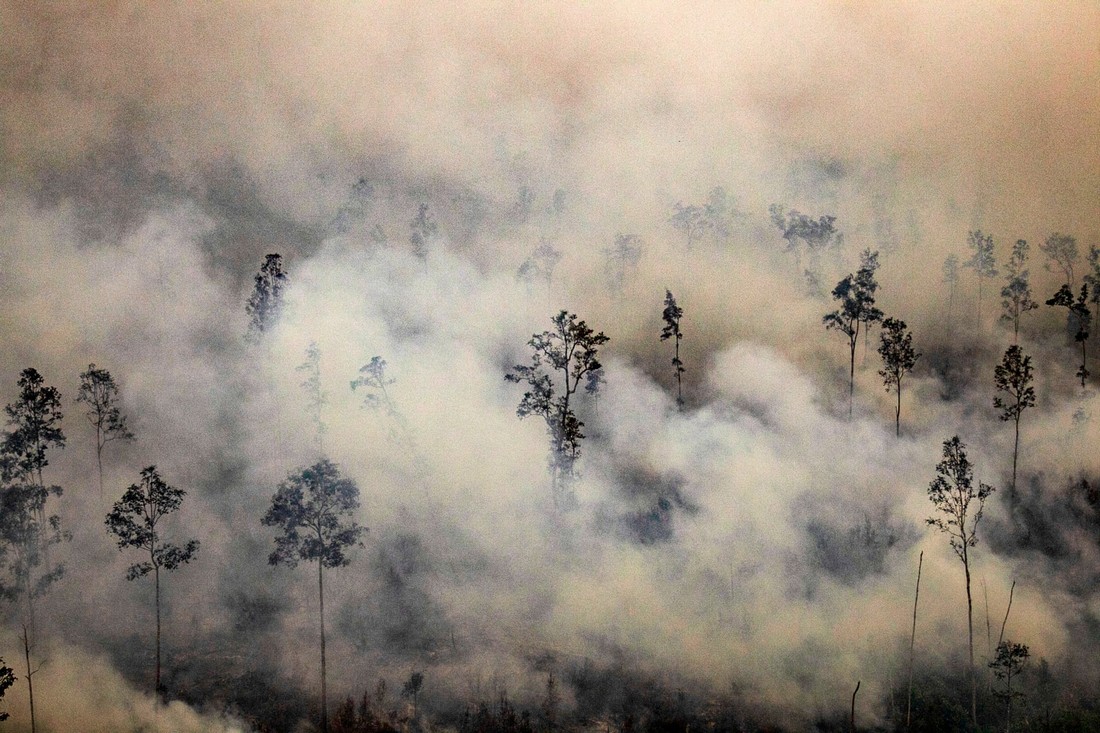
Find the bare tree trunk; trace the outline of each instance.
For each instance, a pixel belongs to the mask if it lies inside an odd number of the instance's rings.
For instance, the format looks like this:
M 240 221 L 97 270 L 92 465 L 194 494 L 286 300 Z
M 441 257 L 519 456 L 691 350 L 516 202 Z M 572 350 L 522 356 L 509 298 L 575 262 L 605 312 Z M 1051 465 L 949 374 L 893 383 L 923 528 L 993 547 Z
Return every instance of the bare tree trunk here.
M 1018 456 L 1019 434 L 1019 409 L 1017 406 L 1017 413 L 1015 419 L 1015 435 L 1014 444 L 1013 467 L 1010 499 L 1014 510 L 1017 497 L 1017 468 Z
M 1014 578 L 1010 590 L 1010 594 L 1005 615 L 1000 632 L 998 646 L 1004 639 L 1004 634 L 1012 603 L 1016 581 Z
M 31 667 L 30 654 L 30 640 L 28 635 L 27 626 L 23 624 L 23 639 L 26 667 L 26 678 L 28 686 L 29 707 L 30 711 L 31 733 L 36 733 L 36 724 L 33 685 L 33 675 L 35 672 Z
M 897 387 L 896 419 L 896 437 L 900 438 L 900 423 L 901 401 L 901 380 L 899 375 Z
M 906 730 L 910 728 L 912 695 L 914 654 L 915 642 L 915 634 L 917 618 L 917 610 L 919 598 L 919 590 L 922 566 L 923 562 L 923 551 L 921 551 L 919 558 L 913 614 L 913 618 L 908 668 L 908 693 L 906 719 Z
M 977 694 L 977 683 L 974 662 L 974 641 L 972 611 L 971 577 L 968 559 L 967 546 L 964 541 L 963 546 L 963 560 L 965 576 L 967 597 L 968 615 L 969 665 L 969 673 L 971 685 L 971 714 L 973 726 L 978 727 L 976 702 Z
M 102 505 L 104 497 L 104 485 L 102 459 L 102 452 L 104 445 L 101 441 L 101 438 L 97 428 L 97 437 L 96 452 L 98 473 L 100 500 Z
M 154 689 L 156 704 L 160 705 L 162 687 L 161 684 L 161 611 L 160 598 L 159 565 L 154 562 L 155 596 L 156 624 L 155 665 L 155 685 Z
M 322 733 L 328 733 L 327 702 L 326 652 L 325 638 L 324 613 L 323 561 L 318 558 L 319 602 L 320 620 L 321 660 L 321 711 Z
M 851 705 L 850 724 L 850 733 L 855 733 L 856 729 L 855 720 L 855 706 L 856 696 L 860 687 L 861 680 L 857 680 L 857 684 L 853 692 Z
M 856 346 L 858 338 L 858 329 L 856 333 L 850 340 L 850 375 L 849 406 L 849 420 L 851 420 L 853 412 L 854 388 L 854 365 Z

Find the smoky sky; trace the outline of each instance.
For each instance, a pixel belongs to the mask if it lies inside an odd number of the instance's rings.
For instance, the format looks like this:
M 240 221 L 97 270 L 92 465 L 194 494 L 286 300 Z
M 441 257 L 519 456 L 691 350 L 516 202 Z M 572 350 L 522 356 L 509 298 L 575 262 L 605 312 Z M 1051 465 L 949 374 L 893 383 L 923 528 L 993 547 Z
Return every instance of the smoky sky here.
M 66 490 L 54 506 L 75 537 L 62 551 L 68 574 L 41 603 L 50 661 L 42 670 L 42 719 L 55 729 L 243 730 L 257 715 L 292 722 L 308 716 L 316 694 L 316 598 L 309 568 L 270 568 L 273 533 L 259 522 L 280 480 L 324 451 L 361 488 L 360 522 L 371 530 L 326 590 L 333 700 L 388 679 L 392 696 L 412 670 L 425 671 L 424 705 L 443 711 L 507 692 L 536 706 L 548 670 L 575 682 L 593 669 L 636 675 L 793 726 L 844 708 L 855 680 L 862 679 L 861 717 L 878 718 L 903 669 L 918 554 L 924 553 L 917 655 L 928 668 L 955 669 L 965 657 L 965 598 L 960 566 L 944 538 L 929 531 L 927 489 L 946 438 L 961 436 L 980 479 L 1003 489 L 989 502 L 976 551 L 976 613 L 1000 618 L 1016 580 L 1008 632 L 1041 656 L 1093 684 L 1100 559 L 1096 519 L 1079 486 L 1100 474 L 1096 388 L 1079 388 L 1064 315 L 1044 306 L 1025 317 L 1020 343 L 1035 357 L 1038 403 L 1022 420 L 1020 490 L 1026 542 L 1002 496 L 1011 472 L 1012 430 L 993 410 L 993 368 L 1013 334 L 999 323 L 1001 274 L 982 283 L 964 267 L 953 297 L 942 279 L 944 257 L 968 258 L 967 231 L 993 234 L 999 264 L 1017 239 L 1028 239 L 1036 300 L 1048 299 L 1062 282 L 1038 248 L 1051 232 L 1077 237 L 1081 283 L 1089 246 L 1100 246 L 1100 13 L 1094 3 L 975 3 L 926 7 L 859 2 L 751 4 L 631 2 L 588 7 L 544 3 L 1 3 L 0 75 L 0 395 L 13 401 L 20 370 L 31 365 L 63 393 L 67 447 L 50 451 L 49 479 Z M 502 378 L 562 308 L 607 334 L 604 389 L 577 407 L 586 429 L 574 510 L 555 510 L 546 473 L 546 425 L 514 414 L 522 391 Z M 152 589 L 124 578 L 130 559 L 111 545 L 99 518 L 145 465 L 189 493 L 170 533 L 202 540 L 198 558 L 166 579 L 166 673 L 180 700 L 158 717 L 148 696 Z M 902 438 L 894 438 L 893 401 L 878 377 L 877 331 L 857 347 L 854 418 L 847 420 L 848 343 L 822 326 L 831 288 L 867 247 L 881 252 L 879 307 L 909 324 L 922 357 L 903 390 Z M 92 435 L 73 396 L 90 362 L 114 374 L 137 441 L 107 448 L 105 496 L 98 496 Z M 844 243 L 815 262 L 825 294 L 814 296 L 767 212 L 774 203 L 815 216 L 834 215 Z M 259 345 L 248 343 L 245 304 L 265 253 L 282 253 L 290 279 L 281 320 Z M 728 231 L 688 242 L 668 221 L 676 205 L 703 205 L 717 186 L 726 192 Z M 676 410 L 671 342 L 659 340 L 666 289 L 682 306 L 685 411 Z M 393 411 L 371 409 L 350 385 L 374 355 L 386 359 Z M 319 444 L 298 368 L 311 341 L 320 348 L 325 432 Z M 542 242 L 562 255 L 549 278 L 516 277 Z M 615 712 L 578 685 L 564 685 L 565 704 L 596 716 Z M 409 241 L 421 203 L 435 225 L 420 258 Z M 14 730 L 29 729 L 20 685 L 7 696 Z M 17 618 L 10 613 L 0 639 L 4 659 L 17 657 Z

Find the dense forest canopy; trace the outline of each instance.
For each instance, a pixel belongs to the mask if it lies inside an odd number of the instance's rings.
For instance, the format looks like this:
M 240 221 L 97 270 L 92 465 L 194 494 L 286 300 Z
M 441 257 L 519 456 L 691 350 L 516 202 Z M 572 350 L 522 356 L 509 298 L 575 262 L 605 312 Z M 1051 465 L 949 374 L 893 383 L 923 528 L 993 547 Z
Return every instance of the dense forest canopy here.
M 524 3 L 38 4 L 0 0 L 0 405 L 0 698 L 1 730 L 696 730 L 964 730 L 975 721 L 990 729 L 1087 730 L 1100 716 L 1100 348 L 1100 12 L 1095 3 L 910 5 L 821 2 L 758 5 L 640 4 L 600 7 Z

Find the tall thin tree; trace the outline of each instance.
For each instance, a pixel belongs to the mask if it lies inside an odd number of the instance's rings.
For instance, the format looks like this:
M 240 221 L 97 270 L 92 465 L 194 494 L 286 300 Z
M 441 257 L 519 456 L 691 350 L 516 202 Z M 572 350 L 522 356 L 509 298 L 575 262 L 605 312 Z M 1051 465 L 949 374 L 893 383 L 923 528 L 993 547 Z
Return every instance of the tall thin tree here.
M 552 318 L 554 329 L 533 335 L 528 343 L 533 352 L 530 365 L 515 365 L 512 372 L 505 374 L 505 380 L 514 383 L 526 383 L 530 389 L 522 396 L 516 414 L 522 419 L 535 414 L 545 420 L 550 439 L 549 467 L 555 506 L 565 507 L 573 500 L 568 484 L 575 476 L 575 465 L 579 458 L 584 424 L 576 415 L 572 398 L 584 382 L 588 387 L 588 375 L 603 369 L 597 357 L 599 348 L 610 340 L 603 332 L 596 332 L 575 315 L 563 310 Z
M 1030 311 L 1038 308 L 1038 304 L 1033 300 L 1028 271 L 1024 266 L 1028 257 L 1028 243 L 1021 239 L 1016 242 L 1006 268 L 1006 282 L 1001 291 L 1002 301 L 1002 311 L 1001 320 L 1012 324 L 1014 332 L 1014 343 L 1018 342 L 1021 316 Z
M 994 396 L 994 407 L 1002 412 L 999 417 L 1002 421 L 1012 421 L 1014 425 L 1014 445 L 1010 494 L 1010 503 L 1014 508 L 1017 497 L 1017 469 L 1019 449 L 1020 419 L 1026 409 L 1035 405 L 1035 393 L 1032 383 L 1033 374 L 1030 356 L 1026 355 L 1020 347 L 1014 344 L 1008 347 L 1002 358 L 1001 363 L 995 367 L 994 375 L 996 390 L 1007 393 L 1007 398 Z
M 93 362 L 80 376 L 81 384 L 75 401 L 87 404 L 89 410 L 84 414 L 95 430 L 95 441 L 100 497 L 102 500 L 104 492 L 102 455 L 106 444 L 113 441 L 133 441 L 134 435 L 128 428 L 126 416 L 122 414 L 118 404 L 118 388 L 109 370 L 97 368 Z
M 887 317 L 883 323 L 880 346 L 878 350 L 883 362 L 883 368 L 878 371 L 888 392 L 892 390 L 897 394 L 896 411 L 896 436 L 900 438 L 900 422 L 902 383 L 904 376 L 911 372 L 921 354 L 915 351 L 912 344 L 912 334 L 908 331 L 905 321 Z
M 197 552 L 200 544 L 198 539 L 190 539 L 180 546 L 162 540 L 162 521 L 169 515 L 179 510 L 186 492 L 168 484 L 161 478 L 155 466 L 149 466 L 141 471 L 141 480 L 127 489 L 108 514 L 105 521 L 109 533 L 115 536 L 119 550 L 134 548 L 147 555 L 148 559 L 131 565 L 127 571 L 127 580 L 134 580 L 152 573 L 154 578 L 156 630 L 155 641 L 155 666 L 154 689 L 158 698 L 163 697 L 165 691 L 161 681 L 161 642 L 162 632 L 161 609 L 161 571 L 172 571 L 192 560 Z
M 683 309 L 679 307 L 671 291 L 666 290 L 665 306 L 662 315 L 665 324 L 660 335 L 661 340 L 674 339 L 674 355 L 672 361 L 677 381 L 677 406 L 679 410 L 683 411 L 684 403 L 682 392 L 682 375 L 685 371 L 680 356 L 680 341 L 684 338 L 679 324 L 683 314 Z
M 279 529 L 283 533 L 275 539 L 275 549 L 269 556 L 269 564 L 296 567 L 299 561 L 317 562 L 320 633 L 321 691 L 322 732 L 328 732 L 326 648 L 324 613 L 324 570 L 346 566 L 351 562 L 346 553 L 352 546 L 361 545 L 360 536 L 368 530 L 354 522 L 354 515 L 359 506 L 359 489 L 353 481 L 342 476 L 336 466 L 326 458 L 289 475 L 278 487 L 272 498 L 272 504 L 262 519 L 263 525 Z
M 304 376 L 304 380 L 300 385 L 306 395 L 308 409 L 310 418 L 314 425 L 318 450 L 323 456 L 324 450 L 324 436 L 328 430 L 323 418 L 323 412 L 324 406 L 327 402 L 327 396 L 322 388 L 321 375 L 321 351 L 316 341 L 310 341 L 306 351 L 306 360 L 295 369 Z
M 991 235 L 983 234 L 981 230 L 973 230 L 968 233 L 968 244 L 972 251 L 972 256 L 964 265 L 974 270 L 978 278 L 979 292 L 977 314 L 979 325 L 981 322 L 981 310 L 984 279 L 997 276 L 997 271 L 994 250 L 994 242 Z
M 826 314 L 822 319 L 827 330 L 838 330 L 848 338 L 850 354 L 849 420 L 852 416 L 854 395 L 854 365 L 856 346 L 858 342 L 861 324 L 872 321 L 876 321 L 882 317 L 882 313 L 875 305 L 874 292 L 867 289 L 865 279 L 855 274 L 849 274 L 837 284 L 832 293 L 834 299 L 840 301 L 840 305 L 836 311 Z
M 957 435 L 943 443 L 942 459 L 936 466 L 937 477 L 929 484 L 928 495 L 936 510 L 941 516 L 935 516 L 927 519 L 927 524 L 948 536 L 950 546 L 963 565 L 964 570 L 967 602 L 969 673 L 971 685 L 971 715 L 973 726 L 978 727 L 977 710 L 977 676 L 974 663 L 973 604 L 971 585 L 971 549 L 977 545 L 976 529 L 983 515 L 985 501 L 996 489 L 983 483 L 975 490 L 973 486 L 973 470 L 966 453 L 965 446 Z

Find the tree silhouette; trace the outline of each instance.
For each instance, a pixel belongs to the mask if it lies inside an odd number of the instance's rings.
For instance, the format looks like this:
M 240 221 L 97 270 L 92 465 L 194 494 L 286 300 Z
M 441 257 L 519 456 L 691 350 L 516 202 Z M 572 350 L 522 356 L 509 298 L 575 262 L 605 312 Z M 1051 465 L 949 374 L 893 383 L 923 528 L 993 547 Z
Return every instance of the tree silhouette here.
M 818 257 L 828 247 L 839 248 L 842 241 L 842 236 L 835 227 L 836 217 L 831 215 L 821 216 L 816 219 L 792 209 L 784 215 L 784 206 L 780 204 L 772 204 L 769 208 L 770 217 L 786 242 L 786 250 L 795 254 L 797 269 L 801 269 L 801 252 L 800 245 L 806 247 L 811 261 L 810 271 L 816 274 Z
M 580 455 L 580 442 L 585 437 L 582 431 L 584 423 L 577 418 L 570 400 L 589 375 L 603 368 L 597 358 L 598 348 L 610 339 L 601 332 L 596 333 L 574 314 L 563 310 L 552 318 L 554 329 L 533 335 L 528 343 L 533 351 L 530 365 L 516 365 L 504 376 L 508 382 L 528 384 L 529 389 L 522 397 L 516 412 L 521 419 L 533 415 L 541 416 L 546 423 L 551 445 L 549 462 L 555 506 L 564 507 L 572 498 L 567 485 L 575 477 L 575 464 Z
M 536 278 L 541 278 L 545 281 L 547 288 L 551 287 L 554 270 L 562 258 L 562 253 L 554 247 L 550 240 L 543 237 L 531 256 L 524 261 L 517 272 L 519 278 L 529 284 Z
M 306 351 L 306 360 L 296 368 L 297 372 L 304 375 L 304 380 L 300 385 L 306 394 L 307 406 L 311 420 L 314 424 L 317 446 L 320 453 L 324 454 L 324 436 L 327 431 L 327 427 L 323 420 L 323 409 L 328 399 L 322 389 L 320 364 L 321 358 L 321 352 L 318 345 L 315 341 L 311 341 Z
M 615 237 L 614 244 L 610 247 L 603 249 L 605 274 L 609 289 L 612 294 L 619 295 L 641 260 L 643 243 L 638 235 L 618 233 Z
M 883 368 L 878 371 L 888 392 L 892 390 L 897 394 L 896 411 L 896 436 L 900 437 L 901 392 L 903 377 L 913 370 L 917 359 L 922 355 L 914 351 L 912 344 L 912 334 L 908 331 L 905 321 L 887 317 L 883 323 L 879 353 L 883 361 Z
M 1032 374 L 1031 357 L 1026 355 L 1020 347 L 1014 344 L 1007 349 L 1000 364 L 995 367 L 994 379 L 997 390 L 1007 393 L 1007 399 L 1003 399 L 999 396 L 994 397 L 994 407 L 1002 411 L 999 417 L 1003 421 L 1013 421 L 1015 430 L 1011 489 L 1010 490 L 1010 503 L 1015 505 L 1020 419 L 1025 409 L 1035 405 L 1035 392 L 1032 386 Z
M 352 480 L 342 477 L 337 467 L 326 458 L 314 464 L 300 469 L 281 482 L 272 498 L 272 504 L 262 519 L 262 524 L 281 530 L 282 534 L 275 539 L 275 549 L 269 556 L 269 564 L 295 567 L 299 561 L 316 562 L 318 566 L 319 619 L 320 627 L 322 731 L 328 731 L 326 649 L 324 615 L 324 570 L 346 566 L 351 562 L 346 553 L 351 546 L 361 545 L 360 536 L 367 530 L 356 523 L 352 517 L 359 506 L 359 489 Z
M 3 456 L 0 492 L 0 598 L 21 606 L 24 654 L 32 732 L 36 727 L 35 701 L 33 678 L 38 669 L 31 664 L 35 646 L 36 602 L 64 573 L 63 565 L 50 566 L 47 556 L 47 548 L 69 537 L 61 531 L 59 517 L 53 515 L 43 520 L 46 497 L 49 492 L 61 493 L 59 487 L 46 488 L 26 479 L 26 473 L 13 476 L 10 469 L 15 463 L 9 456 Z
M 963 564 L 966 584 L 969 651 L 969 673 L 971 684 L 971 722 L 977 727 L 977 677 L 974 665 L 973 616 L 971 584 L 971 566 L 970 549 L 977 545 L 976 528 L 983 515 L 985 501 L 996 489 L 981 482 L 976 492 L 973 486 L 973 472 L 963 444 L 957 435 L 943 443 L 943 457 L 936 467 L 937 477 L 929 484 L 928 495 L 935 508 L 942 516 L 927 518 L 927 524 L 947 535 L 952 549 Z
M 979 323 L 981 322 L 981 309 L 984 279 L 997 276 L 996 262 L 994 252 L 994 244 L 992 236 L 983 234 L 980 230 L 976 230 L 968 232 L 968 245 L 972 251 L 972 257 L 963 265 L 974 270 L 978 278 L 979 292 L 977 315 Z
M 45 492 L 60 495 L 60 489 L 47 491 L 43 478 L 43 470 L 48 464 L 47 449 L 51 447 L 64 447 L 66 440 L 60 424 L 62 418 L 60 393 L 56 388 L 45 385 L 42 376 L 33 368 L 27 368 L 22 371 L 18 384 L 20 391 L 17 401 L 6 406 L 5 411 L 8 416 L 8 424 L 15 429 L 5 434 L 1 450 L 10 464 L 15 476 L 34 480 Z M 39 524 L 46 525 L 44 493 L 43 500 L 39 507 Z
M 13 686 L 15 682 L 15 678 L 13 669 L 5 665 L 3 659 L 0 657 L 0 700 L 2 700 L 8 689 Z M 0 711 L 0 722 L 8 719 L 9 715 L 6 711 Z
M 413 706 L 412 719 L 417 719 L 418 702 L 418 698 L 423 686 L 424 676 L 422 672 L 415 671 L 410 674 L 409 679 L 405 682 L 401 693 L 401 697 L 407 699 L 411 699 Z
M 1030 654 L 1028 646 L 1024 644 L 1014 643 L 1008 640 L 1002 640 L 997 646 L 994 659 L 989 662 L 989 666 L 994 672 L 997 679 L 1004 682 L 1004 689 L 994 691 L 994 695 L 1006 702 L 1006 733 L 1011 733 L 1012 707 L 1014 699 L 1024 697 L 1023 693 L 1012 689 L 1012 680 L 1020 675 Z
M 1090 373 L 1087 368 L 1087 341 L 1089 337 L 1089 328 L 1091 321 L 1091 312 L 1087 305 L 1089 296 L 1088 285 L 1082 285 L 1079 295 L 1075 301 L 1068 284 L 1063 284 L 1053 297 L 1045 301 L 1048 305 L 1068 308 L 1069 313 L 1068 317 L 1071 327 L 1075 329 L 1074 341 L 1081 344 L 1082 363 L 1076 373 L 1083 388 Z
M 96 368 L 93 362 L 80 376 L 81 384 L 75 401 L 84 403 L 88 405 L 86 416 L 96 433 L 96 453 L 100 495 L 101 500 L 104 492 L 102 454 L 107 443 L 114 441 L 133 441 L 134 434 L 128 429 L 126 417 L 122 414 L 118 406 L 118 388 L 109 370 Z
M 671 338 L 674 340 L 674 356 L 671 362 L 675 371 L 677 382 L 677 399 L 676 403 L 679 410 L 683 411 L 684 401 L 682 395 L 682 375 L 685 370 L 679 355 L 680 342 L 683 336 L 679 326 L 684 311 L 678 305 L 671 291 L 666 290 L 665 307 L 662 316 L 665 323 L 660 335 L 660 340 L 667 340 Z
M 1057 271 L 1062 273 L 1071 290 L 1076 287 L 1075 276 L 1075 266 L 1078 259 L 1078 250 L 1077 243 L 1074 237 L 1056 232 L 1050 235 L 1039 247 L 1049 260 L 1044 264 L 1048 271 Z
M 1021 316 L 1028 311 L 1038 308 L 1038 304 L 1033 300 L 1029 279 L 1029 271 L 1024 268 L 1028 255 L 1028 243 L 1021 239 L 1015 244 L 1006 269 L 1006 285 L 1001 289 L 1002 303 L 1002 310 L 1001 320 L 1012 324 L 1014 331 L 1014 342 L 1018 342 L 1018 336 Z
M 156 627 L 155 658 L 155 693 L 161 698 L 165 692 L 161 682 L 161 607 L 160 578 L 161 570 L 172 571 L 192 560 L 197 552 L 200 544 L 198 540 L 191 539 L 181 546 L 162 541 L 159 525 L 165 517 L 179 510 L 186 492 L 166 484 L 154 465 L 141 470 L 141 480 L 127 489 L 108 514 L 105 521 L 109 533 L 115 536 L 119 550 L 134 548 L 148 555 L 148 559 L 132 565 L 127 570 L 127 580 L 134 580 L 152 573 L 154 578 Z
M 854 360 L 861 324 L 877 321 L 882 317 L 881 311 L 876 307 L 873 290 L 868 289 L 866 275 L 860 276 L 850 274 L 839 282 L 832 292 L 833 298 L 840 301 L 840 307 L 835 311 L 825 315 L 822 320 L 827 330 L 838 330 L 848 338 L 850 351 L 850 364 L 849 419 L 851 418 L 854 394 Z
M 872 303 L 874 302 L 874 296 L 879 286 L 875 276 L 879 267 L 878 252 L 866 249 L 860 254 L 860 265 L 856 273 L 856 283 L 861 290 L 869 295 Z M 866 308 L 863 315 L 864 339 L 864 363 L 866 358 L 867 343 L 871 326 L 876 323 L 881 322 L 884 314 L 880 309 L 874 307 Z
M 259 272 L 254 278 L 254 288 L 245 309 L 250 318 L 247 337 L 250 341 L 257 342 L 274 327 L 281 313 L 283 302 L 283 294 L 288 282 L 288 276 L 284 270 L 281 254 L 275 253 L 266 256 Z

